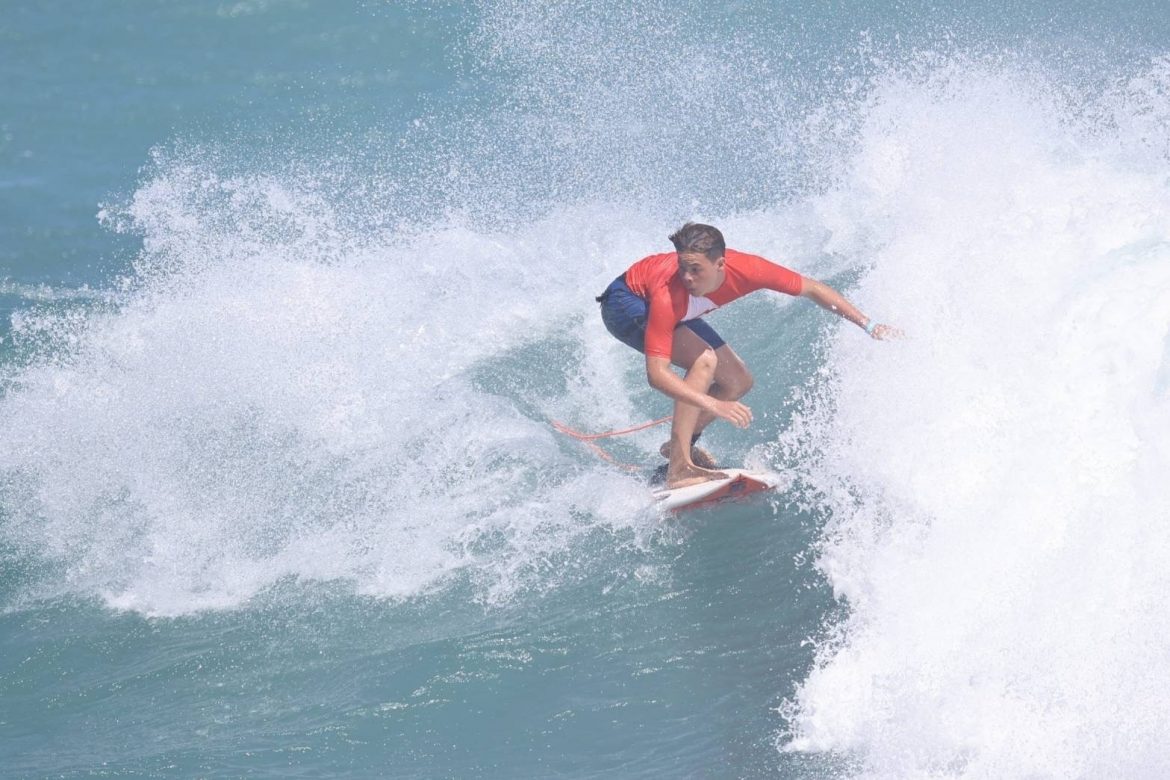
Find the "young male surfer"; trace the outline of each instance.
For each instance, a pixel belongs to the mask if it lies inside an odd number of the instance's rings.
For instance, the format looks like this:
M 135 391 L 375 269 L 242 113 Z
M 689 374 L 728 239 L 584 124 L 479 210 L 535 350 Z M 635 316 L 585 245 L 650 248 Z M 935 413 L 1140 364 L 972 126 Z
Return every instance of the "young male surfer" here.
M 705 427 L 718 416 L 743 429 L 753 421 L 751 409 L 739 401 L 753 386 L 753 378 L 743 361 L 701 316 L 755 290 L 768 289 L 805 298 L 864 329 L 874 339 L 887 339 L 901 334 L 898 330 L 870 319 L 832 288 L 765 259 L 726 248 L 722 232 L 709 225 L 688 223 L 669 237 L 677 251 L 649 256 L 635 263 L 597 298 L 606 329 L 620 341 L 644 354 L 649 385 L 675 400 L 671 439 L 660 450 L 669 459 L 666 482 L 671 489 L 727 476 L 717 471 L 712 456 L 694 445 Z M 670 369 L 671 362 L 686 371 L 682 379 Z

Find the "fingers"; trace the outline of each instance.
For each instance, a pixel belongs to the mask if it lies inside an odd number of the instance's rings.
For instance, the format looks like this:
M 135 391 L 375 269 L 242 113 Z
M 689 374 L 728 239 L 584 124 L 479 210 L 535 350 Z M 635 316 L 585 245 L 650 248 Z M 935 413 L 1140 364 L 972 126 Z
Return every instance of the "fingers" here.
M 877 326 L 873 330 L 872 338 L 879 340 L 892 340 L 905 338 L 905 333 L 901 330 L 892 326 L 882 324 Z
M 747 428 L 752 421 L 752 413 L 749 407 L 739 402 L 722 402 L 719 408 L 719 416 L 725 419 L 740 428 Z
M 715 404 L 707 409 L 719 418 L 729 421 L 738 428 L 747 428 L 754 419 L 750 408 L 739 402 L 712 399 Z
M 753 416 L 750 408 L 740 403 L 736 402 L 735 405 L 741 413 L 742 425 L 741 427 L 745 428 L 749 426 L 753 420 Z

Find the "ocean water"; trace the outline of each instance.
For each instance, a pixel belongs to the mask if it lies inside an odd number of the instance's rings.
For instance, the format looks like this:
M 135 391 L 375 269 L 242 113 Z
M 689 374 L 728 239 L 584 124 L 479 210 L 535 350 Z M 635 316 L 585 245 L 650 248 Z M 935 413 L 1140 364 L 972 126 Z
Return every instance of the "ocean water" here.
M 1168 687 L 1170 550 L 1170 12 L 1161 3 L 673 2 L 81 2 L 10 2 L 0 20 L 0 777 L 786 778 L 1163 778 L 1170 774 Z M 784 471 L 791 486 L 771 497 L 663 519 L 651 508 L 644 482 L 551 430 L 552 418 L 592 431 L 623 427 L 668 413 L 666 400 L 647 388 L 638 358 L 604 332 L 592 296 L 688 218 L 717 223 L 733 247 L 765 255 L 839 288 L 871 315 L 905 329 L 906 340 L 877 343 L 806 302 L 759 293 L 709 317 L 755 372 L 750 430 L 715 424 L 704 439 L 721 460 Z M 608 444 L 619 460 L 653 467 L 664 432 L 652 429 Z

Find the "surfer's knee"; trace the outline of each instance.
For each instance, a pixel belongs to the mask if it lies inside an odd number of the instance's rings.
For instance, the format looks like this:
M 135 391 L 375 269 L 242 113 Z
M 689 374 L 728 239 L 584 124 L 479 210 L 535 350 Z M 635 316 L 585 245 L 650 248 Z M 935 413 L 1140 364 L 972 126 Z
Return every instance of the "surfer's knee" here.
M 695 373 L 709 376 L 713 379 L 716 370 L 718 366 L 718 357 L 713 349 L 707 348 L 698 355 L 692 364 L 690 371 Z
M 738 400 L 748 393 L 754 385 L 754 378 L 746 368 L 741 366 L 741 370 L 732 372 L 725 371 L 724 375 L 717 377 L 713 387 L 712 394 L 724 400 L 734 401 Z
M 745 395 L 751 390 L 754 385 L 754 378 L 750 371 L 745 368 L 741 372 L 736 374 L 726 385 L 731 397 L 729 400 L 737 400 Z

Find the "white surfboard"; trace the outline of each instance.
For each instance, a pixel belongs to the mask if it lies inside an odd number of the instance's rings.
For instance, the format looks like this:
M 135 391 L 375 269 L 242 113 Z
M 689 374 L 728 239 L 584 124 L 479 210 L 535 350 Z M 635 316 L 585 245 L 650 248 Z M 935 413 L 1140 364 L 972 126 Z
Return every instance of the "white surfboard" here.
M 784 483 L 783 477 L 777 473 L 765 471 L 753 471 L 731 468 L 720 468 L 719 471 L 728 475 L 726 479 L 713 480 L 675 489 L 659 488 L 651 492 L 658 506 L 664 510 L 677 512 L 729 499 L 735 499 L 761 492 L 772 490 Z

